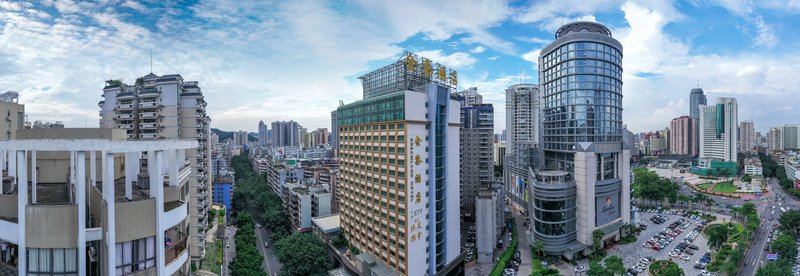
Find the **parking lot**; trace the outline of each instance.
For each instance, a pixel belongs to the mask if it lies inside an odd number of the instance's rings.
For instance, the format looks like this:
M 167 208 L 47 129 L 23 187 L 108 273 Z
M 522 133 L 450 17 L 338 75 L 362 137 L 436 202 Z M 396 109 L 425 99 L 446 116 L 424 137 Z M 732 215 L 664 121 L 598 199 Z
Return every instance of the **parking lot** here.
M 698 218 L 694 219 L 680 215 L 670 214 L 665 212 L 661 214 L 648 212 L 640 212 L 640 221 L 647 224 L 647 229 L 642 231 L 639 235 L 635 243 L 623 245 L 618 245 L 608 251 L 609 255 L 615 255 L 621 257 L 627 269 L 633 267 L 643 259 L 648 257 L 658 260 L 671 260 L 677 263 L 683 270 L 686 275 L 699 275 L 704 270 L 694 268 L 696 262 L 700 260 L 705 253 L 709 251 L 707 243 L 707 239 L 700 234 L 691 234 L 702 220 Z M 679 246 L 678 245 L 691 235 L 695 236 L 693 241 L 687 241 L 686 249 L 691 250 L 691 255 L 683 249 L 681 254 L 673 254 L 670 256 L 672 250 Z M 652 244 L 657 244 L 660 242 L 665 245 L 660 251 L 642 245 L 652 240 Z M 678 221 L 683 218 L 684 223 L 673 230 L 667 228 L 673 223 Z M 657 215 L 663 217 L 663 223 L 659 224 L 655 223 L 650 219 Z M 640 272 L 639 275 L 647 275 L 647 272 Z M 683 255 L 689 259 L 685 261 L 681 255 Z M 695 247 L 698 249 L 691 249 L 691 247 Z

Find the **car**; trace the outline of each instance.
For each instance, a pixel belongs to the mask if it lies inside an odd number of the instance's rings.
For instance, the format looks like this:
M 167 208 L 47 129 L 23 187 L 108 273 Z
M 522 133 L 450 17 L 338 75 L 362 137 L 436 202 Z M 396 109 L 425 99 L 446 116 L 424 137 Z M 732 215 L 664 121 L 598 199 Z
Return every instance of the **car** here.
M 693 255 L 694 253 L 695 252 L 689 249 L 688 249 L 683 252 L 688 255 Z
M 642 263 L 646 265 L 646 264 L 650 263 L 650 260 L 646 258 L 641 258 L 639 261 L 639 263 Z
M 260 229 L 261 225 L 257 223 L 256 226 L 258 229 L 259 227 Z
M 506 276 L 514 276 L 516 275 L 516 271 L 512 270 L 514 269 L 506 268 L 503 275 Z
M 678 257 L 678 254 L 673 251 L 668 254 L 670 257 Z
M 633 268 L 629 268 L 628 267 L 627 272 L 633 275 L 638 275 L 639 272 Z
M 264 246 L 265 248 L 269 248 L 269 243 L 268 242 L 264 242 Z
M 700 275 L 705 276 L 710 276 L 711 274 L 706 270 L 702 270 L 700 273 Z
M 686 254 L 682 254 L 681 257 L 682 260 L 686 261 L 690 260 L 690 257 L 687 255 Z
M 521 253 L 518 249 L 515 253 L 515 258 L 519 259 L 521 255 Z
M 587 268 L 582 266 L 579 266 L 574 269 L 576 273 L 577 272 L 583 272 L 587 271 Z

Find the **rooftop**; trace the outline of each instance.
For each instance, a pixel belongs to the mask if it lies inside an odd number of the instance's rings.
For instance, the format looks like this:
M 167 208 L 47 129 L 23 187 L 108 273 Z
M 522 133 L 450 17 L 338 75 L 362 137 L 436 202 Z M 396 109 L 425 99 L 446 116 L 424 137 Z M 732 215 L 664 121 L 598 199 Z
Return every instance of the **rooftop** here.
M 331 214 L 333 215 L 324 216 L 320 217 L 312 218 L 312 223 L 324 233 L 328 233 L 338 231 L 340 230 L 340 214 Z

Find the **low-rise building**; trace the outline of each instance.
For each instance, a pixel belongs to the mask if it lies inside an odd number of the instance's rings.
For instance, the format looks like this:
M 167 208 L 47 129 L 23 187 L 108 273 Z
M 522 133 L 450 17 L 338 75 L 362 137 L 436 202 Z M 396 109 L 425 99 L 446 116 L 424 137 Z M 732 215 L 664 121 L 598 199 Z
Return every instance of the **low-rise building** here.
M 331 195 L 327 187 L 321 186 L 311 186 L 296 182 L 284 183 L 283 197 L 282 198 L 285 210 L 289 213 L 293 231 L 304 232 L 311 230 L 311 217 L 330 215 L 330 205 Z
M 759 158 L 746 158 L 744 161 L 744 173 L 753 176 L 763 176 L 763 168 L 761 162 Z

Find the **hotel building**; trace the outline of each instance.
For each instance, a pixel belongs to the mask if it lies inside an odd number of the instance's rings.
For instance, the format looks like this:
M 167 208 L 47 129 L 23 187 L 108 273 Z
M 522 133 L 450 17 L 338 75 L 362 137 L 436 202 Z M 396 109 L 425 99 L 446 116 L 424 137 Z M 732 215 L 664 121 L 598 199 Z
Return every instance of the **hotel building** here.
M 460 250 L 459 162 L 459 140 L 460 104 L 453 96 L 457 73 L 425 59 L 406 52 L 400 60 L 361 77 L 365 99 L 339 107 L 337 111 L 339 174 L 337 178 L 338 184 L 342 230 L 349 242 L 363 253 L 358 257 L 364 274 L 433 275 L 463 272 L 463 255 Z

